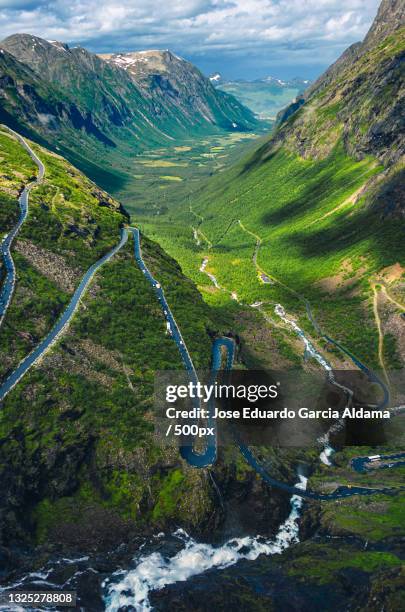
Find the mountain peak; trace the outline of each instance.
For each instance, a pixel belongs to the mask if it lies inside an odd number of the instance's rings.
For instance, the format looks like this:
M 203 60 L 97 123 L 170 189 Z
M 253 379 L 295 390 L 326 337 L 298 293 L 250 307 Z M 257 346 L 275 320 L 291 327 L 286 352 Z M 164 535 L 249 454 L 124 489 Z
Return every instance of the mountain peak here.
M 398 162 L 405 150 L 403 116 L 403 58 L 405 43 L 402 30 L 405 16 L 405 5 L 403 0 L 383 0 L 377 15 L 364 41 L 350 46 L 340 57 L 305 93 L 303 98 L 284 113 L 282 121 L 293 115 L 293 119 L 282 126 L 277 139 L 289 138 L 301 155 L 311 157 L 329 154 L 338 141 L 342 141 L 347 154 L 357 159 L 363 159 L 368 155 L 372 155 L 388 167 Z M 317 116 L 315 132 L 313 118 Z
M 0 43 L 2 47 L 7 48 L 12 54 L 12 49 L 13 49 L 19 52 L 30 49 L 33 51 L 38 51 L 38 49 L 56 49 L 60 51 L 69 51 L 69 46 L 62 42 L 54 40 L 46 40 L 31 34 L 23 33 L 17 33 L 7 37 Z
M 140 77 L 155 73 L 161 74 L 171 72 L 176 65 L 180 66 L 183 65 L 188 67 L 192 65 L 182 58 L 176 55 L 168 49 L 157 49 L 155 50 L 148 50 L 107 54 L 99 54 L 100 58 L 129 72 L 134 76 Z
M 383 0 L 380 5 L 377 15 L 364 41 L 363 46 L 368 47 L 375 44 L 380 40 L 404 26 L 405 22 L 405 4 L 403 0 Z

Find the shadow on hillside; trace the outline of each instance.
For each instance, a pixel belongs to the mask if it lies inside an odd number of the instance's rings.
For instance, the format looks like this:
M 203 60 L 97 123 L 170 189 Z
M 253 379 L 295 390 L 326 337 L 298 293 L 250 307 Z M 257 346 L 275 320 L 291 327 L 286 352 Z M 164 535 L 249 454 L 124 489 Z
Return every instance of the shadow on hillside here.
M 292 218 L 301 216 L 308 212 L 314 208 L 314 203 L 324 200 L 331 195 L 347 188 L 348 184 L 357 182 L 359 175 L 359 171 L 356 167 L 351 171 L 344 172 L 344 181 L 341 176 L 337 175 L 334 166 L 330 165 L 323 168 L 312 177 L 308 177 L 308 170 L 304 169 L 293 175 L 289 175 L 289 182 L 293 178 L 298 182 L 302 181 L 304 185 L 298 197 L 292 199 L 276 210 L 270 211 L 266 213 L 262 216 L 261 221 L 264 225 L 273 225 L 282 223 Z
M 255 152 L 243 166 L 238 176 L 242 176 L 263 164 L 266 163 L 275 157 L 277 151 L 272 151 L 266 156 L 271 146 L 271 142 L 267 142 L 255 151 Z
M 130 175 L 118 170 L 113 169 L 111 170 L 103 166 L 93 162 L 77 154 L 70 149 L 60 147 L 59 153 L 63 155 L 71 163 L 84 173 L 100 187 L 112 195 L 116 197 L 117 192 L 122 192 L 125 188 L 133 179 Z
M 404 231 L 400 229 L 398 220 L 394 218 L 383 219 L 378 211 L 369 208 L 365 208 L 356 214 L 341 220 L 328 228 L 310 231 L 296 232 L 288 237 L 289 242 L 300 249 L 304 258 L 317 258 L 350 251 L 357 252 L 359 256 L 372 253 L 374 262 L 377 267 L 389 265 L 396 261 L 404 259 Z
M 215 245 L 215 243 L 210 251 L 214 251 L 218 254 L 222 253 L 226 253 L 234 251 L 238 251 L 242 249 L 253 249 L 254 245 L 253 240 L 253 238 L 251 242 L 241 243 L 229 245 L 221 244 Z

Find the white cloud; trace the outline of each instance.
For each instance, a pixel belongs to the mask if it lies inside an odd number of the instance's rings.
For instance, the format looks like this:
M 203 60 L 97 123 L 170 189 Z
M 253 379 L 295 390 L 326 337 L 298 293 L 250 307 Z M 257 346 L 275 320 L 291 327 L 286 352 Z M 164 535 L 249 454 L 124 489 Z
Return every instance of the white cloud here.
M 222 59 L 231 56 L 279 57 L 286 63 L 296 60 L 299 49 L 307 62 L 318 63 L 321 57 L 325 65 L 334 59 L 348 45 L 363 38 L 377 10 L 379 0 L 69 0 L 0 0 L 0 31 L 4 37 L 15 32 L 27 32 L 49 39 L 55 39 L 74 44 L 82 44 L 93 50 L 106 51 L 152 48 L 172 48 L 183 56 L 208 57 L 223 53 Z

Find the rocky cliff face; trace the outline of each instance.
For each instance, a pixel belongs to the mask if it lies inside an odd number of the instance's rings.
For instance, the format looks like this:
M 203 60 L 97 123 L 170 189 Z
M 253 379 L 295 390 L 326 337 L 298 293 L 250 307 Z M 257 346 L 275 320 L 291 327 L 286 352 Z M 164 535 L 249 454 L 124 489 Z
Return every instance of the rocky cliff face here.
M 246 120 L 253 126 L 255 122 L 253 114 L 231 97 L 215 89 L 210 80 L 203 76 L 201 72 L 189 62 L 175 55 L 168 50 L 152 50 L 148 51 L 106 55 L 101 56 L 110 64 L 124 69 L 146 96 L 153 101 L 155 115 L 166 121 L 174 116 L 179 123 L 190 122 L 196 126 L 208 123 L 212 125 L 218 124 L 225 129 L 231 130 L 246 129 Z
M 405 86 L 404 82 L 405 38 L 405 19 L 403 3 L 395 0 L 384 0 L 373 24 L 363 43 L 357 43 L 348 48 L 343 54 L 306 92 L 303 99 L 306 103 L 296 112 L 296 108 L 292 108 L 292 113 L 286 112 L 284 118 L 289 119 L 279 131 L 275 141 L 287 143 L 305 157 L 325 157 L 341 137 L 348 154 L 360 159 L 367 155 L 377 156 L 386 166 L 399 161 L 405 150 Z
M 34 73 L 45 91 L 56 92 L 70 111 L 70 116 L 66 117 L 64 112 L 55 107 L 52 114 L 58 119 L 77 129 L 81 129 L 110 145 L 115 146 L 110 140 L 114 127 L 124 126 L 134 114 L 137 105 L 141 106 L 145 103 L 135 88 L 120 78 L 119 72 L 109 67 L 96 56 L 81 48 L 71 48 L 67 45 L 54 41 L 50 42 L 31 35 L 18 34 L 9 37 L 2 42 L 0 46 L 22 64 Z
M 405 21 L 405 6 L 402 0 L 383 0 L 380 5 L 377 15 L 362 45 L 363 49 L 366 49 L 374 45 L 383 40 L 386 36 L 396 34 L 404 27 Z

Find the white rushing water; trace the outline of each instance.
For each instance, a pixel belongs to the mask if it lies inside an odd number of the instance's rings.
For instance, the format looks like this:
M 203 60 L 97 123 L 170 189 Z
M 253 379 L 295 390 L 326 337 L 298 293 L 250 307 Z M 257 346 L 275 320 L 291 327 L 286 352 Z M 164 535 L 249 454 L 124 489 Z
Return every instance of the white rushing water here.
M 198 232 L 196 228 L 192 227 L 193 233 L 193 237 L 198 247 L 201 243 L 199 238 L 198 236 Z
M 305 346 L 305 355 L 313 357 L 327 373 L 331 383 L 340 388 L 349 396 L 353 395 L 352 390 L 337 382 L 330 364 L 316 349 L 306 336 L 303 330 L 299 327 L 295 321 L 287 317 L 284 307 L 280 304 L 276 304 L 274 311 L 287 325 L 293 328 L 296 333 L 302 340 Z M 331 458 L 335 452 L 334 448 L 330 445 L 330 434 L 340 431 L 344 424 L 344 419 L 340 419 L 329 428 L 331 429 L 318 439 L 318 442 L 323 445 L 323 449 L 320 455 L 320 459 L 323 464 L 329 466 L 333 465 Z
M 287 317 L 284 307 L 280 304 L 277 304 L 274 310 L 277 315 L 289 326 L 293 328 L 297 335 L 301 338 L 304 343 L 306 353 L 315 359 L 321 366 L 326 371 L 331 373 L 331 380 L 333 375 L 332 372 L 332 366 L 325 359 L 315 348 L 311 342 L 310 342 L 301 328 L 297 324 L 295 321 Z
M 302 340 L 304 344 L 306 355 L 314 358 L 328 374 L 328 378 L 335 386 L 340 388 L 350 396 L 354 395 L 353 394 L 352 390 L 337 382 L 331 365 L 313 345 L 306 336 L 304 332 L 293 319 L 288 318 L 284 308 L 281 304 L 276 304 L 274 311 L 287 325 L 291 327 Z
M 266 539 L 260 536 L 249 536 L 232 539 L 217 547 L 204 543 L 198 543 L 181 529 L 172 534 L 184 543 L 184 547 L 171 558 L 157 551 L 147 555 L 141 556 L 135 568 L 128 571 L 119 570 L 102 584 L 106 590 L 105 603 L 107 612 L 116 612 L 123 606 L 133 606 L 137 612 L 147 612 L 152 609 L 149 598 L 151 591 L 159 590 L 168 585 L 187 580 L 210 569 L 224 569 L 243 559 L 254 561 L 261 554 L 270 555 L 279 554 L 291 545 L 298 542 L 300 513 L 304 499 L 294 494 L 290 499 L 291 509 L 290 514 L 281 526 L 273 539 Z M 295 321 L 289 318 L 281 305 L 277 304 L 274 311 L 287 325 L 291 327 L 302 340 L 307 354 L 315 359 L 328 374 L 330 380 L 340 387 L 334 378 L 332 367 L 326 359 L 320 354 Z M 329 435 L 332 430 L 339 427 L 341 423 L 337 423 L 317 441 L 324 446 L 319 458 L 325 465 L 332 466 L 331 457 L 335 451 L 329 443 Z M 209 260 L 205 257 L 199 270 L 209 276 L 217 288 L 218 286 L 216 278 L 205 270 Z M 308 479 L 300 474 L 296 487 L 305 491 Z M 254 303 L 251 307 L 258 307 L 260 303 Z
M 207 275 L 211 280 L 216 288 L 220 288 L 220 286 L 215 276 L 207 271 L 206 267 L 209 261 L 207 257 L 203 259 L 203 260 L 199 270 Z
M 326 442 L 324 448 L 320 454 L 320 459 L 323 464 L 328 466 L 332 466 L 333 464 L 330 458 L 334 453 L 335 451 L 332 446 L 331 446 Z
M 247 536 L 239 538 L 234 538 L 217 547 L 204 543 L 198 543 L 185 532 L 180 529 L 173 534 L 184 542 L 184 547 L 172 557 L 166 557 L 158 552 L 141 557 L 136 567 L 128 572 L 118 571 L 102 585 L 108 590 L 105 599 L 107 612 L 117 612 L 122 606 L 133 606 L 137 612 L 146 612 L 152 609 L 149 599 L 150 592 L 180 581 L 185 581 L 193 576 L 200 574 L 210 569 L 223 569 L 235 564 L 242 559 L 255 560 L 261 554 L 270 555 L 279 554 L 291 545 L 298 542 L 299 528 L 298 521 L 303 503 L 303 499 L 297 495 L 293 495 L 290 500 L 291 508 L 290 514 L 281 526 L 273 539 L 266 539 L 260 536 Z M 308 479 L 301 475 L 296 486 L 305 491 Z

